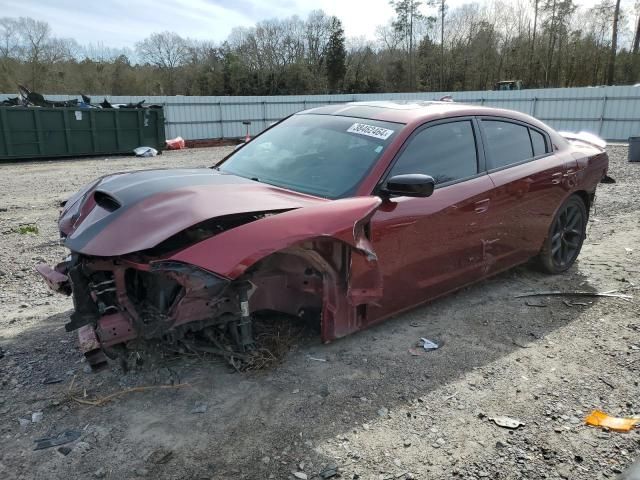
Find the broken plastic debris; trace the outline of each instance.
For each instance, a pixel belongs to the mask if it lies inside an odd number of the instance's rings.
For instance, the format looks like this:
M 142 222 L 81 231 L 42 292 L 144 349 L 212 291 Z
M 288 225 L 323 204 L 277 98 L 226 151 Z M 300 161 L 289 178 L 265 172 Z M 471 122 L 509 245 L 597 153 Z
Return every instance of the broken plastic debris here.
M 333 464 L 332 464 L 330 465 L 329 465 L 323 470 L 319 473 L 320 478 L 324 480 L 327 480 L 338 476 L 338 469 L 337 465 Z
M 66 430 L 57 435 L 50 437 L 33 440 L 36 444 L 34 450 L 39 450 L 62 445 L 72 442 L 80 438 L 81 434 L 80 432 L 72 430 Z
M 140 146 L 142 147 L 138 147 L 133 150 L 134 154 L 138 157 L 153 157 L 157 155 L 158 151 L 155 149 L 151 147 L 145 146 Z
M 186 146 L 185 140 L 181 137 L 179 136 L 173 139 L 167 139 L 166 141 L 166 145 L 169 150 L 173 150 L 184 149 Z
M 593 410 L 585 419 L 585 424 L 592 426 L 606 428 L 614 431 L 623 432 L 628 432 L 635 428 L 640 422 L 640 417 L 625 417 L 627 418 L 610 416 L 607 414 L 599 410 Z
M 54 384 L 63 382 L 63 379 L 56 377 L 46 377 L 43 381 L 42 383 L 45 384 Z
M 615 184 L 616 182 L 616 180 L 610 176 L 608 175 L 604 175 L 601 180 L 600 182 L 606 184 Z
M 310 360 L 321 362 L 327 362 L 327 360 L 323 358 L 314 357 L 309 355 L 307 355 L 307 358 Z
M 438 344 L 430 340 L 423 337 L 424 338 L 421 338 L 422 345 L 421 346 L 426 350 L 434 350 L 439 348 Z
M 409 353 L 414 356 L 424 356 L 428 352 L 440 348 L 440 344 L 437 343 L 426 338 L 422 337 L 418 343 L 416 347 L 409 348 Z
M 196 403 L 195 407 L 189 412 L 193 414 L 206 413 L 208 406 L 206 403 Z
M 524 423 L 516 419 L 510 417 L 502 416 L 498 416 L 494 417 L 489 417 L 489 420 L 493 421 L 497 425 L 504 428 L 511 429 L 516 429 L 520 427 L 525 425 Z

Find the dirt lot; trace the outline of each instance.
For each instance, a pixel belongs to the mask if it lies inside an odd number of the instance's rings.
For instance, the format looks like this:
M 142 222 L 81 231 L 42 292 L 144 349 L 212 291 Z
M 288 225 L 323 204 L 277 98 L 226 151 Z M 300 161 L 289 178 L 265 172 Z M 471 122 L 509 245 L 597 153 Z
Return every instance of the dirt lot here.
M 602 431 L 582 424 L 584 416 L 595 407 L 616 415 L 640 415 L 640 289 L 640 199 L 640 164 L 626 163 L 626 146 L 611 147 L 611 174 L 618 183 L 601 185 L 586 244 L 577 264 L 565 275 L 550 278 L 526 265 L 327 346 L 314 337 L 300 339 L 281 364 L 267 371 L 236 374 L 218 360 L 188 356 L 155 358 L 126 374 L 116 366 L 92 374 L 81 360 L 74 335 L 63 330 L 72 305 L 70 299 L 50 293 L 32 269 L 40 261 L 56 262 L 66 254 L 57 242 L 56 218 L 59 202 L 94 177 L 110 172 L 151 167 L 189 167 L 209 165 L 230 150 L 226 147 L 167 153 L 154 159 L 116 158 L 1 165 L 0 170 L 0 344 L 5 354 L 0 360 L 0 479 L 127 479 L 140 477 L 178 479 L 248 479 L 329 478 L 328 466 L 335 465 L 345 479 L 557 479 L 612 479 L 640 454 L 640 430 L 627 434 Z M 519 292 L 558 290 L 620 291 L 634 295 L 634 299 L 553 297 L 513 298 Z M 189 386 L 123 394 L 100 406 L 83 405 L 71 397 L 89 400 L 137 386 L 184 384 Z M 81 437 L 63 448 L 34 450 L 34 440 L 67 431 L 78 431 Z M 442 341 L 442 348 L 419 358 L 407 352 L 422 336 Z M 526 423 L 516 431 L 501 428 L 488 419 L 503 414 Z

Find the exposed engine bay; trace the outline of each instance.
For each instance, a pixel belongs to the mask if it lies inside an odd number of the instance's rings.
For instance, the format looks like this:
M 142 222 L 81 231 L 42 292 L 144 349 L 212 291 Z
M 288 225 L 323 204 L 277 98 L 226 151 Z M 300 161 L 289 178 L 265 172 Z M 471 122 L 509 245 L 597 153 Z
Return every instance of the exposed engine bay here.
M 43 263 L 36 268 L 54 290 L 73 297 L 74 311 L 65 327 L 67 331 L 77 331 L 81 350 L 93 368 L 100 368 L 111 360 L 125 359 L 128 347 L 135 348 L 143 341 L 160 340 L 166 345 L 179 346 L 187 336 L 199 331 L 199 340 L 209 343 L 203 350 L 224 356 L 236 367 L 249 358 L 256 345 L 253 330 L 253 318 L 256 313 L 275 312 L 300 319 L 322 329 L 328 338 L 334 337 L 334 314 L 349 310 L 345 289 L 350 263 L 350 247 L 340 242 L 320 239 L 308 242 L 274 253 L 252 267 L 239 278 L 232 280 L 188 264 L 170 260 L 156 260 L 155 254 L 170 247 L 158 245 L 153 257 L 137 254 L 114 258 L 98 258 L 75 253 L 52 269 Z M 205 232 L 181 233 L 182 240 L 197 238 Z M 322 321 L 324 309 L 331 312 Z M 167 244 L 178 240 L 169 238 Z

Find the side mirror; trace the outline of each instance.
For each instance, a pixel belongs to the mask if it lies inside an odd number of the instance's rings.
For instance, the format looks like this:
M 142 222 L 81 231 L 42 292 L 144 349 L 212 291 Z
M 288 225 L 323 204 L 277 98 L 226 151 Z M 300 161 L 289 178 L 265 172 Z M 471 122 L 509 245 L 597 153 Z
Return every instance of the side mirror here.
M 395 175 L 388 180 L 382 190 L 382 192 L 388 195 L 399 196 L 422 197 L 428 197 L 432 195 L 435 187 L 435 181 L 432 176 L 421 174 L 405 174 L 401 175 Z

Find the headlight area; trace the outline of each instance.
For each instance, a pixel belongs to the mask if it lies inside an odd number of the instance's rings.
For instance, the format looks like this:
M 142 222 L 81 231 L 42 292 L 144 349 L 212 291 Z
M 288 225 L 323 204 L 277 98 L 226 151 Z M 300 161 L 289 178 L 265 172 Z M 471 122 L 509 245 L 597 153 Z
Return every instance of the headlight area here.
M 188 264 L 170 261 L 138 262 L 122 258 L 108 259 L 74 255 L 66 272 L 71 283 L 74 307 L 70 322 L 65 325 L 67 331 L 78 330 L 81 349 L 93 368 L 107 362 L 106 354 L 116 351 L 112 348 L 136 340 L 162 339 L 172 343 L 178 341 L 188 332 L 201 330 L 210 326 L 240 323 L 243 316 L 241 306 L 244 289 L 235 287 L 229 289 L 230 281 L 213 273 Z

